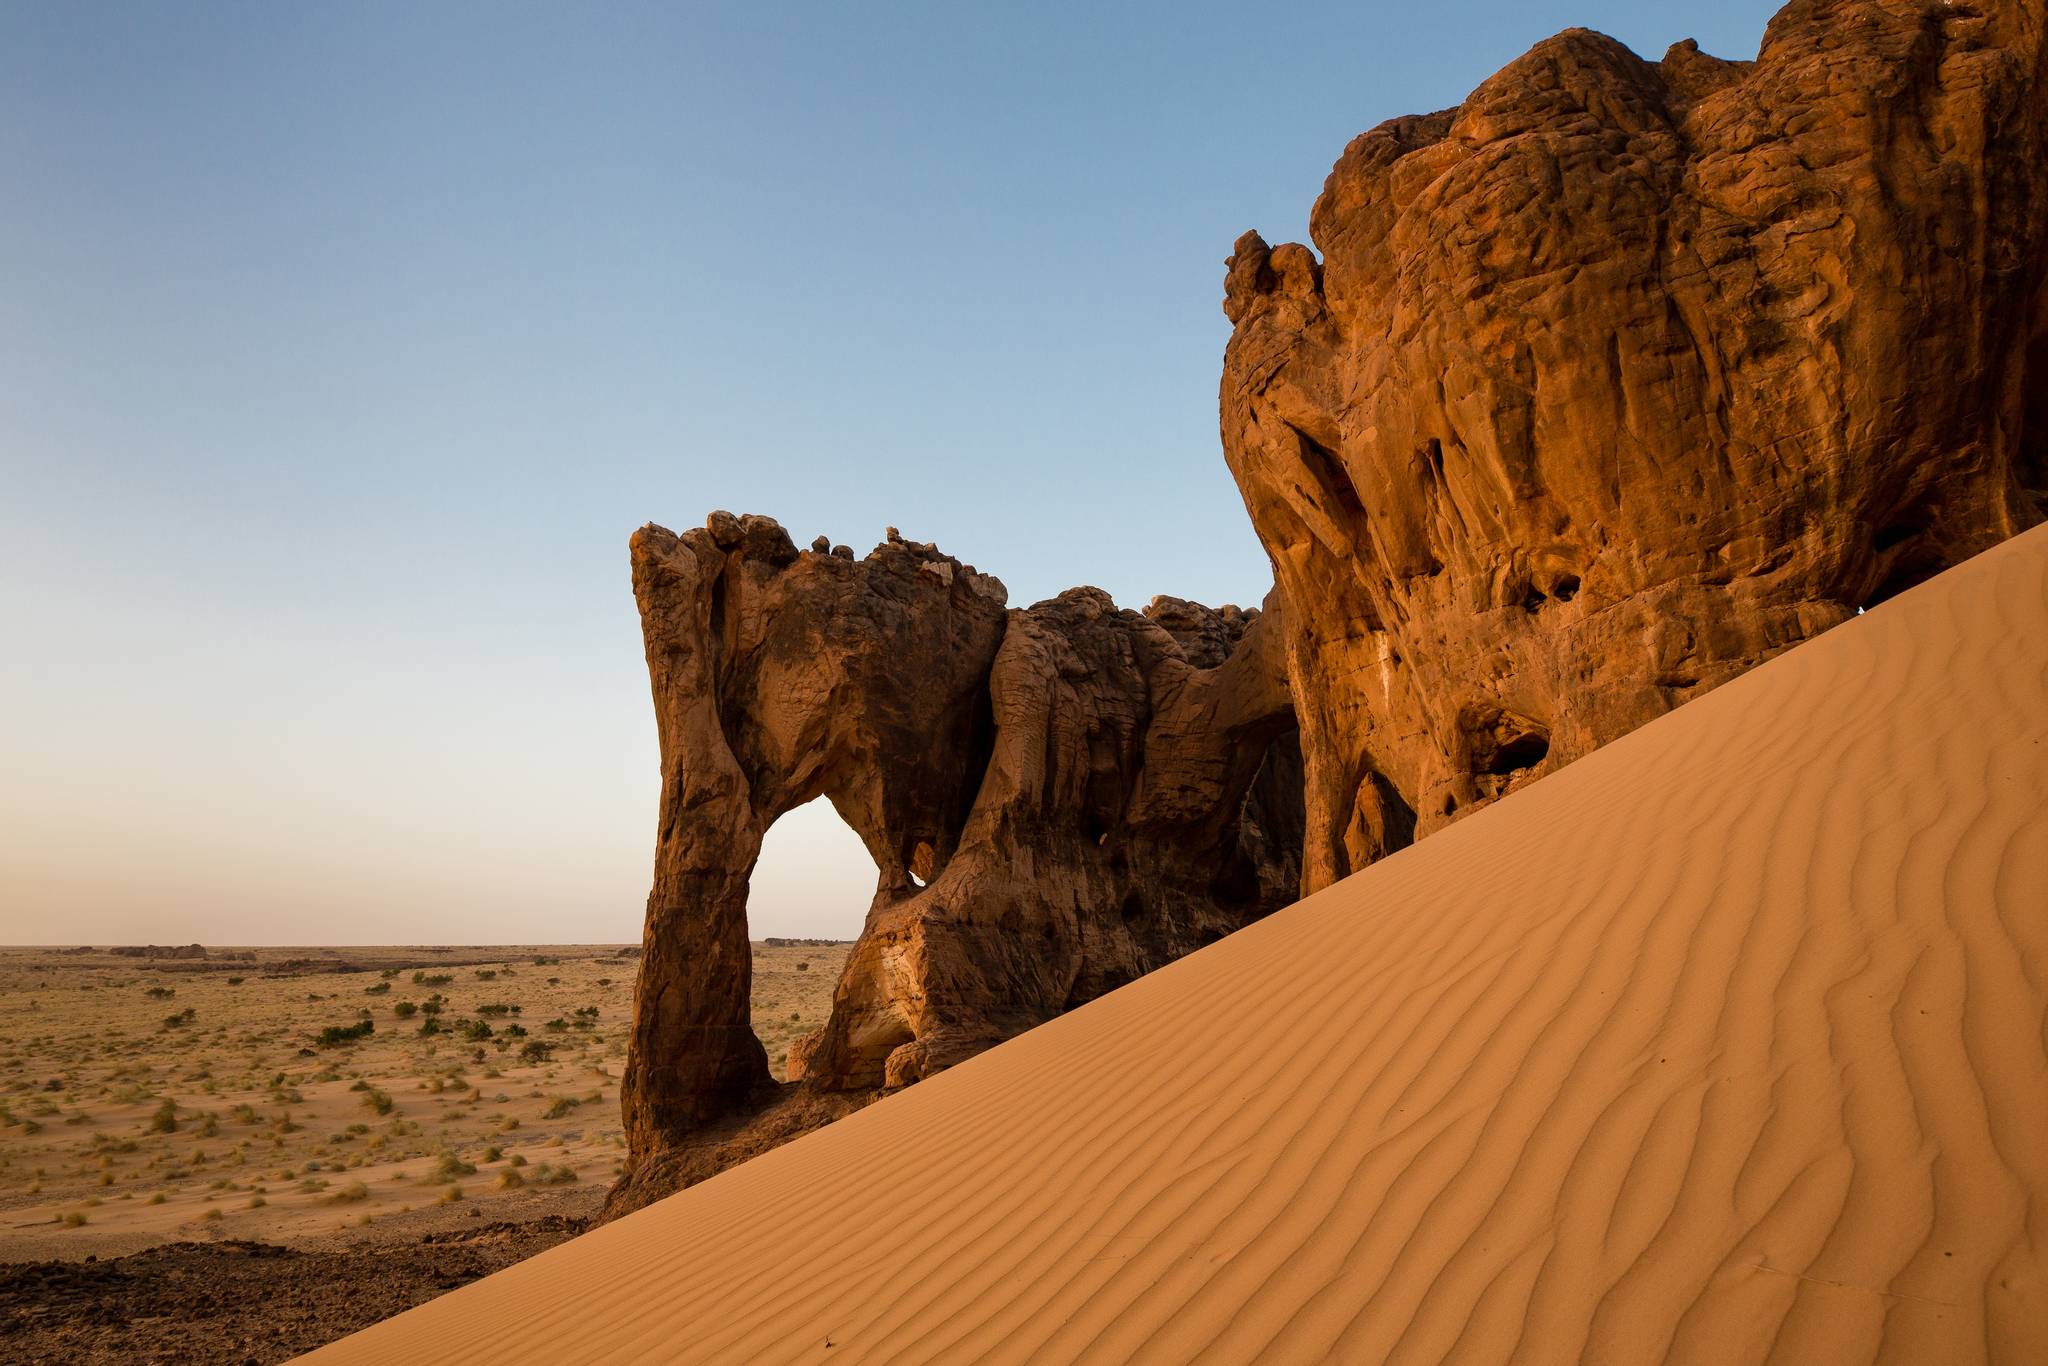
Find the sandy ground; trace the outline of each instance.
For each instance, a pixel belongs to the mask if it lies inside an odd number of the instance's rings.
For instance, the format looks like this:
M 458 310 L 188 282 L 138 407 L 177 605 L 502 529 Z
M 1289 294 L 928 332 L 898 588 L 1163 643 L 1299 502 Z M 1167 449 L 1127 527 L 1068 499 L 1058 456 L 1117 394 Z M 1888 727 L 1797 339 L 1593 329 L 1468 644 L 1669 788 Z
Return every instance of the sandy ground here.
M 140 1360 L 156 1338 L 113 1331 L 185 1283 L 243 1289 L 256 1324 L 233 1329 L 255 1346 L 219 1360 L 277 1360 L 569 1237 L 595 1212 L 624 1155 L 617 1093 L 638 953 L 615 946 L 240 949 L 209 947 L 209 960 L 146 960 L 44 949 L 0 949 L 0 1311 L 0 1358 Z M 778 1068 L 790 1040 L 822 1024 L 848 945 L 756 946 L 754 1020 Z M 165 1360 L 201 1360 L 172 1329 L 192 1312 L 167 1314 Z M 368 1021 L 367 1036 L 322 1043 L 321 1032 Z M 65 1272 L 26 1263 L 90 1259 L 95 1269 Z M 266 1295 L 290 1299 L 292 1312 L 265 1311 Z
M 407 1239 L 476 1217 L 498 1220 L 590 1212 L 615 1174 L 623 1151 L 617 1092 L 637 961 L 616 945 L 476 948 L 256 949 L 257 962 L 138 960 L 37 949 L 0 949 L 0 1261 L 117 1255 L 177 1239 L 237 1239 L 302 1244 L 376 1228 Z M 755 1021 L 778 1068 L 789 1040 L 823 1022 L 846 946 L 772 947 L 756 946 Z M 363 1038 L 322 1045 L 320 1031 L 369 1021 L 375 1031 Z
M 1898 1363 L 2048 1362 L 2048 1054 L 2048 529 L 2036 530 L 1884 605 L 1300 905 L 845 1120 L 315 1354 L 322 1366 L 402 1360 L 516 1363 L 818 1360 Z

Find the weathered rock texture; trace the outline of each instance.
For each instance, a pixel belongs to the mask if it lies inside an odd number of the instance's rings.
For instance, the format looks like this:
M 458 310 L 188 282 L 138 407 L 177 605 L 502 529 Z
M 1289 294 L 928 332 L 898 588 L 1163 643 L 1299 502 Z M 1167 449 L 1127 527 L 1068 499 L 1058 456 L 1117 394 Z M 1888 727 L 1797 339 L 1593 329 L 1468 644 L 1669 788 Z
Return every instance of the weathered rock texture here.
M 651 525 L 633 537 L 632 559 L 657 712 L 664 778 L 655 872 L 624 1098 L 635 1160 L 760 1101 L 775 1088 L 749 1021 L 748 882 L 766 829 L 782 814 L 822 794 L 862 840 L 881 872 L 865 929 L 838 985 L 829 1024 L 791 1051 L 791 1075 L 824 1092 L 903 1085 L 1113 988 L 1292 900 L 1299 877 L 1301 774 L 1273 616 L 1159 599 L 1144 614 L 1120 610 L 1098 589 L 1078 588 L 1027 609 L 1007 609 L 1003 585 L 929 546 L 891 537 L 861 561 L 822 542 L 801 553 L 773 520 L 720 514 L 681 536 Z
M 1225 450 L 1288 604 L 1288 666 L 1308 780 L 1304 892 L 1316 889 L 2038 520 L 2048 479 L 2048 308 L 2043 305 L 2043 4 L 1926 0 L 1796 0 L 1772 21 L 1756 63 L 1720 62 L 1685 42 L 1651 64 L 1605 36 L 1577 29 L 1540 44 L 1447 112 L 1392 120 L 1354 140 L 1334 167 L 1310 220 L 1316 254 L 1245 234 L 1229 262 L 1225 311 L 1235 325 L 1220 393 Z

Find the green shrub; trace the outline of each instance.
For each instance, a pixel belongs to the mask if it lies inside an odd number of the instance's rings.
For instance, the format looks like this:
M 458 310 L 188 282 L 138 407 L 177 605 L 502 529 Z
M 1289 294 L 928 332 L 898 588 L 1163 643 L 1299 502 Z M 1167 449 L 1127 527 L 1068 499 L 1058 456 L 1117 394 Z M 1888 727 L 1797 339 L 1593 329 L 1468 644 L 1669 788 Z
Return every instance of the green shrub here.
M 353 1043 L 372 1034 L 375 1028 L 373 1020 L 364 1019 L 348 1026 L 329 1026 L 321 1030 L 316 1041 L 322 1048 Z
M 402 1000 L 395 1003 L 392 1007 L 392 1013 L 398 1018 L 403 1019 L 408 1018 L 416 1014 L 419 1008 L 415 1003 L 409 1000 Z
M 174 1132 L 177 1128 L 177 1108 L 174 1101 L 166 1097 L 153 1114 L 148 1125 L 148 1132 L 165 1133 Z

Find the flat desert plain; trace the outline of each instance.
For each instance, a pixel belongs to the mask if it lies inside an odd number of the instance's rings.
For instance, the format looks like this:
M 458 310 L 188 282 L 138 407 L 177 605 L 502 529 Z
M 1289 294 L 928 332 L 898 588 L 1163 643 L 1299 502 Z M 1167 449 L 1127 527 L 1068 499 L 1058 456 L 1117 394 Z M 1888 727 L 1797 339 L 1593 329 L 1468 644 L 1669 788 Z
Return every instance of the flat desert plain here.
M 600 1203 L 624 1153 L 617 1094 L 639 950 L 617 946 L 257 948 L 209 947 L 203 960 L 36 948 L 0 949 L 0 1264 L 0 1357 L 22 1357 L 40 1316 L 54 1330 L 76 1275 L 18 1265 L 53 1259 L 100 1262 L 176 1243 L 220 1251 L 273 1246 L 335 1259 L 341 1281 L 389 1268 L 389 1312 L 467 1278 L 435 1267 L 408 1271 L 404 1250 L 489 1241 L 478 1274 L 577 1232 Z M 778 1074 L 789 1042 L 823 1023 L 848 944 L 755 945 L 754 1018 Z M 195 1269 L 183 1250 L 125 1264 L 130 1281 L 153 1267 Z M 73 1335 L 65 1352 L 35 1338 L 47 1360 L 79 1359 L 91 1341 Z M 110 1338 L 105 1359 L 122 1359 L 137 1343 Z M 164 1359 L 201 1359 L 170 1347 Z
M 321 1350 L 320 1366 L 401 1361 L 575 1362 L 984 1361 L 1901 1363 L 2048 1363 L 2048 625 L 2048 527 L 1980 555 L 1295 906 L 858 1113 L 509 1269 Z

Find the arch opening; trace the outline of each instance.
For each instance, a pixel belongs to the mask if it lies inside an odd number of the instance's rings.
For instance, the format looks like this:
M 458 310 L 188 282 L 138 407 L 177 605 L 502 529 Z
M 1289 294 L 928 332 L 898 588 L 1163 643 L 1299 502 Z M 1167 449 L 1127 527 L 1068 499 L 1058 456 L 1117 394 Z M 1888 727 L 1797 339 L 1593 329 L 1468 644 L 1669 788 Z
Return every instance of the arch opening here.
M 766 831 L 748 886 L 747 917 L 752 959 L 750 1014 L 753 1029 L 767 1053 L 770 1070 L 778 1081 L 787 1081 L 789 1048 L 822 1028 L 830 1017 L 834 989 L 849 953 L 863 929 L 876 884 L 877 867 L 867 848 L 826 798 L 820 797 L 782 815 Z

